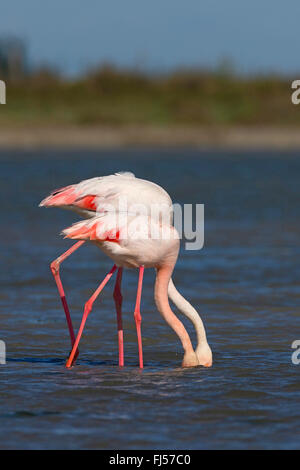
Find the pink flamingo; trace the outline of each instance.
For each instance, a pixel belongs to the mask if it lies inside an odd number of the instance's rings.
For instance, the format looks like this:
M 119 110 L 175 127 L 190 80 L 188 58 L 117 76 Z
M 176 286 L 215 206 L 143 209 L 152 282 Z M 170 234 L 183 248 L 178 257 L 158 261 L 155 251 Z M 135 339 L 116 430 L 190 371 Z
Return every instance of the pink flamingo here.
M 80 240 L 50 265 L 60 294 L 69 327 L 72 349 L 66 366 L 71 367 L 78 354 L 78 346 L 88 316 L 96 299 L 117 268 L 118 272 L 114 293 L 117 315 L 119 346 L 119 365 L 124 366 L 121 281 L 123 267 L 139 268 L 139 277 L 136 304 L 134 314 L 138 338 L 139 364 L 143 369 L 143 362 L 140 306 L 144 268 L 152 267 L 156 268 L 155 299 L 158 310 L 180 338 L 185 352 L 182 365 L 186 367 L 201 365 L 212 366 L 212 354 L 206 339 L 204 326 L 196 310 L 182 297 L 173 284 L 171 277 L 178 256 L 179 244 L 178 235 L 171 223 L 172 217 L 172 203 L 168 194 L 160 187 L 154 183 L 136 178 L 130 173 L 119 174 L 95 178 L 56 191 L 41 202 L 41 206 L 56 206 L 74 210 L 93 220 L 79 222 L 62 232 L 65 237 Z M 91 241 L 100 247 L 115 263 L 111 270 L 85 305 L 82 321 L 76 339 L 67 303 L 59 274 L 59 264 L 87 240 Z M 188 317 L 195 326 L 198 342 L 196 350 L 194 351 L 190 338 L 185 328 L 169 307 L 168 296 L 184 315 Z M 160 205 L 159 216 L 131 215 L 130 208 L 136 201 L 148 208 L 155 203 Z M 122 196 L 126 196 L 129 208 L 123 211 L 119 203 Z M 121 215 L 126 215 L 126 221 L 120 221 Z M 159 237 L 153 237 L 153 233 L 159 233 Z M 131 227 L 128 231 L 128 220 Z M 120 217 L 116 221 L 116 213 Z M 138 224 L 140 230 L 135 230 Z

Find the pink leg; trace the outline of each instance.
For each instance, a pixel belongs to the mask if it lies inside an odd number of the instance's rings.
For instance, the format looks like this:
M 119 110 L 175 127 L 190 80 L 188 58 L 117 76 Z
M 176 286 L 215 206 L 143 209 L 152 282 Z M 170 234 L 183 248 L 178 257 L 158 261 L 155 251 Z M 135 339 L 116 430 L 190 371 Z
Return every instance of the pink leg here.
M 114 265 L 110 272 L 109 272 L 94 293 L 87 302 L 86 302 L 82 319 L 80 327 L 74 344 L 70 355 L 65 367 L 69 368 L 72 366 L 74 359 L 75 354 L 78 347 L 79 342 L 81 338 L 84 327 L 88 316 L 92 309 L 93 304 L 96 299 L 117 268 L 117 267 L 118 266 Z
M 142 316 L 141 318 L 140 307 L 141 301 L 142 287 L 144 270 L 144 266 L 140 266 L 139 271 L 139 276 L 137 293 L 135 309 L 134 314 L 134 316 L 136 324 L 138 343 L 139 359 L 139 364 L 140 368 L 143 368 L 143 356 L 142 345 L 141 326 Z
M 122 313 L 122 302 L 123 298 L 121 292 L 121 284 L 123 268 L 118 268 L 117 278 L 116 281 L 113 295 L 115 302 L 117 313 L 118 340 L 119 346 L 119 366 L 122 367 L 124 366 L 124 349 L 123 336 Z
M 78 249 L 86 241 L 82 240 L 77 242 L 68 250 L 60 256 L 50 264 L 50 268 L 54 277 L 59 293 L 61 300 L 65 313 L 68 326 L 71 340 L 71 345 L 73 346 L 75 341 L 75 337 L 69 309 L 60 277 L 59 268 L 60 270 L 60 264 L 68 257 Z M 78 350 L 77 353 L 78 356 Z

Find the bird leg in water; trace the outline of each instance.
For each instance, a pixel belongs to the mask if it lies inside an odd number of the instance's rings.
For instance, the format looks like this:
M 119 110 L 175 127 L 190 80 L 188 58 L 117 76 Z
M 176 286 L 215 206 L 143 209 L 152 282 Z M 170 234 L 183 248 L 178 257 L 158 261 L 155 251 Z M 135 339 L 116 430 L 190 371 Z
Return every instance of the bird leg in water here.
M 138 342 L 139 360 L 139 364 L 140 368 L 143 368 L 143 356 L 142 345 L 141 326 L 142 316 L 141 318 L 140 307 L 141 301 L 142 287 L 144 270 L 144 266 L 140 266 L 139 271 L 139 276 L 137 294 L 134 315 L 136 325 Z
M 124 347 L 123 336 L 122 313 L 122 304 L 123 298 L 121 292 L 121 284 L 123 268 L 118 268 L 117 277 L 114 289 L 113 295 L 115 303 L 117 314 L 118 339 L 119 349 L 119 366 L 122 367 L 124 366 Z
M 61 280 L 59 271 L 61 263 L 73 253 L 81 246 L 85 243 L 84 239 L 77 242 L 69 249 L 50 264 L 50 268 L 55 280 L 61 300 L 65 313 L 71 340 L 71 346 L 73 347 L 75 340 L 75 336 L 69 309 L 65 294 Z M 76 351 L 76 358 L 78 355 L 78 351 Z
M 106 276 L 94 293 L 87 302 L 86 302 L 82 319 L 78 333 L 70 355 L 66 365 L 67 369 L 71 367 L 74 361 L 74 357 L 80 340 L 82 335 L 83 330 L 88 316 L 92 309 L 94 302 L 97 298 L 104 287 L 112 276 L 118 266 L 114 265 L 110 272 Z

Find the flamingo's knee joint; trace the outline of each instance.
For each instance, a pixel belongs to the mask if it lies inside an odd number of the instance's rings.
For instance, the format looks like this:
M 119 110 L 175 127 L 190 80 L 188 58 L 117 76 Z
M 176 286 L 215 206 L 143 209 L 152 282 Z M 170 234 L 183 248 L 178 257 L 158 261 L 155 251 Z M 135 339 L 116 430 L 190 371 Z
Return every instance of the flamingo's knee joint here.
M 94 305 L 89 301 L 88 300 L 85 304 L 84 313 L 84 315 L 88 316 L 90 313 L 92 309 L 92 305 Z
M 51 271 L 53 274 L 54 275 L 58 273 L 59 272 L 60 264 L 59 260 L 57 259 L 52 262 L 51 261 L 50 267 Z
M 134 316 L 136 323 L 140 324 L 142 321 L 142 317 L 140 313 L 141 312 L 134 312 Z

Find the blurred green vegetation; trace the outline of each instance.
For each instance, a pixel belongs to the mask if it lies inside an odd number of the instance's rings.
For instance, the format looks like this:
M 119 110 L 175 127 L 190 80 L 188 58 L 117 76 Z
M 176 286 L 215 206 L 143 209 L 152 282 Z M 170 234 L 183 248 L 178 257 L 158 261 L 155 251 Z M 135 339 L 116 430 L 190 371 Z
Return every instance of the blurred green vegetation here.
M 51 70 L 44 68 L 14 80 L 7 80 L 7 104 L 0 107 L 0 125 L 24 125 L 32 124 L 47 125 L 52 124 L 101 125 L 129 125 L 133 124 L 170 125 L 295 125 L 300 124 L 300 109 L 291 103 L 291 80 L 278 76 L 265 76 L 243 77 L 226 70 L 207 71 L 201 70 L 181 70 L 165 75 L 148 75 L 135 70 L 121 70 L 109 65 L 105 65 L 75 80 L 63 78 Z

